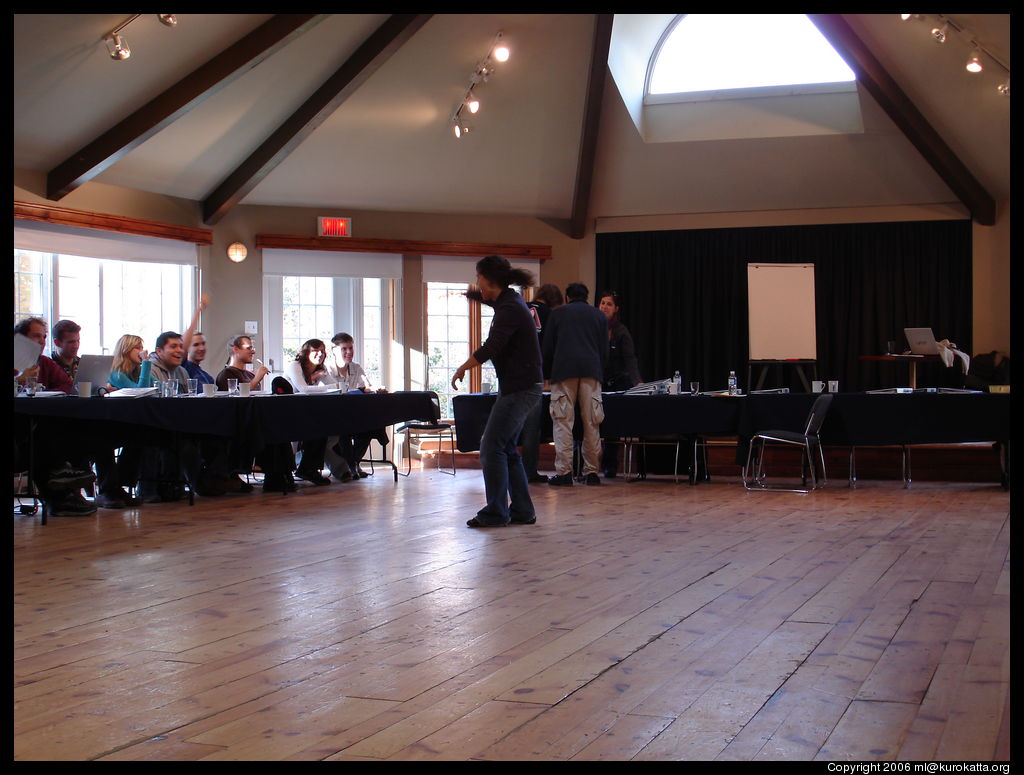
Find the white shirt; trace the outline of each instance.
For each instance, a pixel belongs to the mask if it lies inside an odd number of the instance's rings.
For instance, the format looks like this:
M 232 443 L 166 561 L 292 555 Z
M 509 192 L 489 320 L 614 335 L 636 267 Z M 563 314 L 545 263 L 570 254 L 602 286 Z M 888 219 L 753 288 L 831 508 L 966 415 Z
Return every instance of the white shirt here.
M 305 378 L 302 371 L 302 367 L 300 361 L 292 360 L 287 364 L 284 375 L 291 384 L 294 390 L 301 393 L 310 392 L 311 385 L 306 384 Z M 326 384 L 331 384 L 330 381 L 326 382 L 322 379 L 313 384 L 317 385 Z
M 372 387 L 363 369 L 360 364 L 354 362 L 350 363 L 346 369 L 343 364 L 339 364 L 334 358 L 329 358 L 327 363 L 328 375 L 328 381 L 333 380 L 342 381 L 347 379 L 349 388 L 350 389 L 364 388 L 369 389 Z

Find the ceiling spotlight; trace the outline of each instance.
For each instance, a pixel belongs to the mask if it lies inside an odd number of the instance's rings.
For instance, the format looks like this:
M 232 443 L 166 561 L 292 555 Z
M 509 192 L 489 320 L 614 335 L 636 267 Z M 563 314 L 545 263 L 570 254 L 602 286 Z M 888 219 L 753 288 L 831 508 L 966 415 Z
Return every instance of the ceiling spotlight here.
M 176 26 L 177 22 L 176 15 L 172 14 L 157 14 L 159 21 L 166 26 L 171 27 Z
M 966 70 L 971 73 L 977 73 L 982 72 L 983 66 L 980 57 L 980 51 L 976 46 L 972 52 L 972 53 L 965 66 Z
M 507 62 L 510 56 L 510 50 L 507 44 L 502 42 L 503 32 L 498 32 L 496 39 L 496 43 L 492 50 L 494 58 L 499 62 Z
M 1010 97 L 1010 77 L 1008 73 L 1006 80 L 998 85 L 997 89 L 1002 96 L 1006 97 Z
M 470 91 L 464 103 L 470 112 L 473 114 L 477 113 L 480 107 L 480 100 Z
M 453 131 L 454 135 L 457 139 L 470 132 L 470 126 L 460 119 L 456 118 L 453 123 Z
M 947 38 L 948 28 L 949 27 L 948 22 L 939 27 L 935 27 L 931 30 L 931 34 L 937 43 L 945 43 Z
M 919 14 L 900 13 L 899 15 L 902 21 L 906 21 L 919 16 Z
M 108 50 L 110 57 L 115 60 L 127 60 L 131 55 L 131 51 L 125 39 L 116 34 L 109 34 L 106 38 Z

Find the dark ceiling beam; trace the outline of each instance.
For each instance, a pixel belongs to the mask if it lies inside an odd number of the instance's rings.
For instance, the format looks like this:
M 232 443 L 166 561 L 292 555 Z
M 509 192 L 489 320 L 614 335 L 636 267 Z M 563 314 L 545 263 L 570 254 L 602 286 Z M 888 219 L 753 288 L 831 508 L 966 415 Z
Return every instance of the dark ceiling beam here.
M 584 236 L 593 178 L 599 128 L 607 70 L 607 65 L 614 14 L 596 14 L 589 77 L 585 105 L 572 207 L 569 223 L 569 236 L 574 239 L 580 239 Z
M 324 14 L 278 14 L 185 77 L 50 171 L 47 176 L 47 199 L 59 200 L 109 167 L 188 111 L 252 68 L 323 19 Z
M 980 225 L 993 225 L 995 221 L 995 202 L 993 198 L 931 125 L 847 22 L 840 14 L 807 14 L 856 74 L 857 80 L 879 104 L 941 178 L 967 208 Z
M 203 201 L 203 221 L 209 225 L 215 224 L 249 193 L 308 136 L 320 125 L 410 38 L 431 18 L 432 14 L 394 14 L 387 19 L 319 89 L 312 95 Z

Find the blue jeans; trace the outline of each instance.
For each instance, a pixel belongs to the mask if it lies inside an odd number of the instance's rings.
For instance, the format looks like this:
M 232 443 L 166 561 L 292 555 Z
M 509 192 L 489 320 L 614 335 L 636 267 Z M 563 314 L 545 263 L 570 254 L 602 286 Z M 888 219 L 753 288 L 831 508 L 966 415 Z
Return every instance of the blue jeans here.
M 512 519 L 527 520 L 533 518 L 535 514 L 528 486 L 527 477 L 516 444 L 524 423 L 541 398 L 542 384 L 538 384 L 529 389 L 499 396 L 491 411 L 480 442 L 480 458 L 485 488 L 486 506 L 477 513 L 477 518 L 487 525 L 506 524 Z

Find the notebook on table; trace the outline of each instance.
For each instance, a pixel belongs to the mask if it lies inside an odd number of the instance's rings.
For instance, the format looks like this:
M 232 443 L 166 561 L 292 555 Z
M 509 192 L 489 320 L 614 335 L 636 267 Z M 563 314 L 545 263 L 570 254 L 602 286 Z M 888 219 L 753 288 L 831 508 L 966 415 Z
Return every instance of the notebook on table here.
M 912 354 L 919 355 L 938 355 L 938 346 L 931 328 L 905 328 L 905 334 Z
M 92 382 L 92 390 L 94 394 L 109 382 L 112 366 L 113 355 L 93 355 L 87 354 L 81 356 L 76 376 L 76 382 Z

